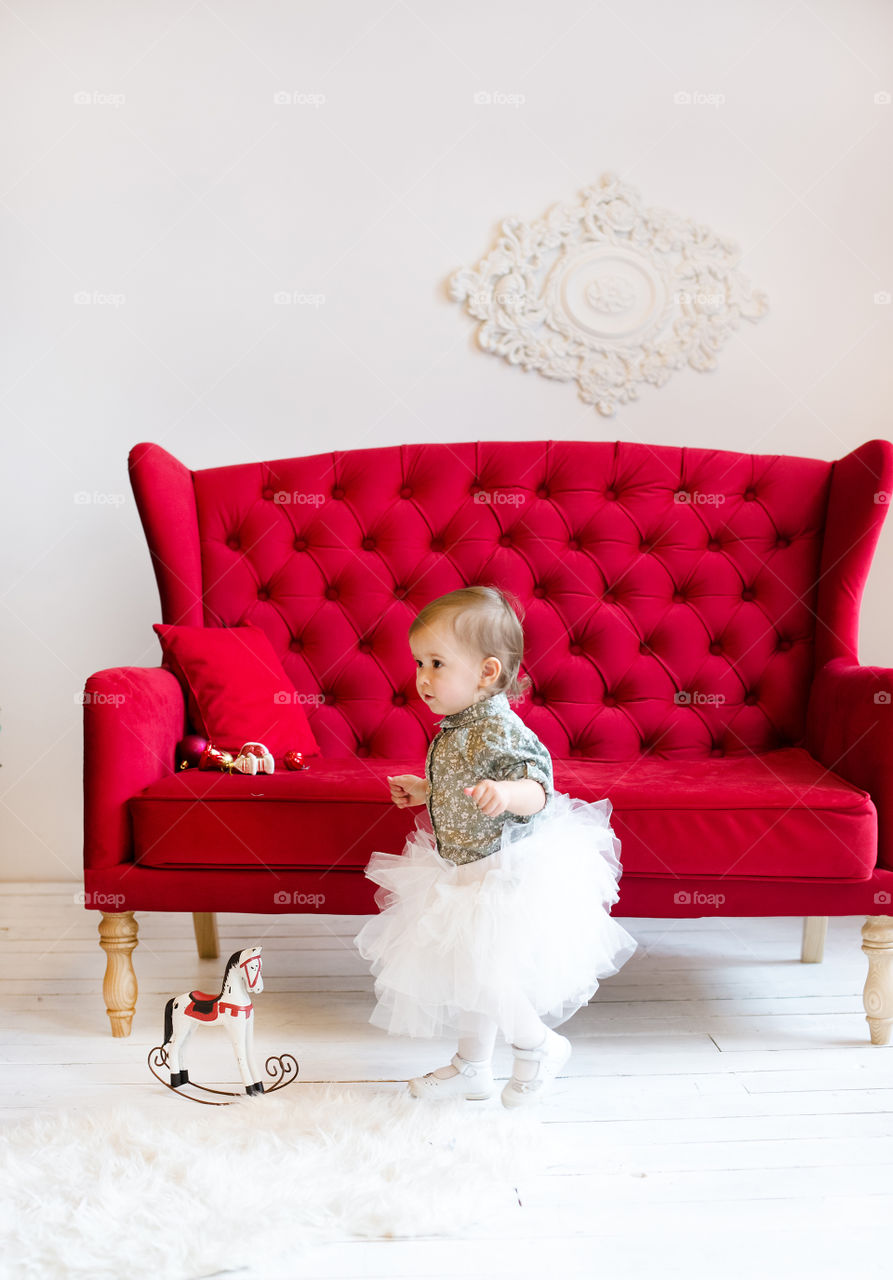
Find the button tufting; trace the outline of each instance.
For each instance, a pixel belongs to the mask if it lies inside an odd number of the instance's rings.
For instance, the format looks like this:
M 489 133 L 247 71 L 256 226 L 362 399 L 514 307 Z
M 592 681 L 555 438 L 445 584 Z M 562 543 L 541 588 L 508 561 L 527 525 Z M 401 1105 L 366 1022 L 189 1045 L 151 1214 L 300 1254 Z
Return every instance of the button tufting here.
M 755 692 L 750 692 L 745 695 L 743 700 L 746 705 L 755 705 L 758 700 L 758 696 Z
M 540 485 L 536 491 L 536 496 L 541 499 L 545 499 L 549 497 L 549 488 L 545 485 Z
M 368 653 L 372 652 L 372 645 L 369 641 L 361 640 L 358 644 L 358 648 L 360 652 L 364 653 Z
M 270 599 L 270 595 L 268 590 L 264 588 L 259 588 L 257 595 L 258 600 L 262 601 L 266 601 Z
M 326 599 L 331 600 L 329 601 L 337 600 L 339 596 L 339 592 L 337 587 L 333 585 L 326 586 L 325 595 Z
M 776 548 L 782 549 L 786 548 L 790 546 L 790 539 L 782 536 L 777 539 L 776 544 Z
M 754 501 L 756 497 L 756 492 L 751 488 L 746 489 L 743 495 L 745 501 Z
M 744 588 L 741 595 L 741 599 L 745 601 L 753 601 L 755 598 L 755 594 L 752 588 Z
M 672 595 L 673 602 L 680 603 L 685 602 L 686 598 L 685 594 L 681 591 L 677 591 Z
M 607 488 L 604 495 L 607 501 L 616 501 L 618 496 L 614 488 Z
M 533 693 L 531 696 L 531 700 L 534 705 L 545 705 L 545 697 L 540 693 Z
M 639 545 L 639 551 L 642 553 L 649 553 L 652 549 L 652 544 L 646 541 L 641 541 Z
M 371 535 L 363 538 L 361 546 L 365 550 L 374 550 L 376 546 L 376 540 Z
M 498 542 L 501 547 L 510 547 L 512 544 L 512 538 L 508 533 L 504 533 L 499 538 Z
M 604 695 L 603 701 L 605 706 L 612 706 L 616 705 L 617 700 L 615 696 L 609 692 Z
M 578 642 L 572 642 L 569 646 L 569 650 L 571 654 L 583 654 L 583 646 Z
M 645 655 L 650 654 L 651 652 L 650 646 L 644 641 L 639 643 L 639 653 Z
M 710 755 L 714 757 L 719 757 L 724 756 L 725 753 L 723 748 L 719 746 L 713 746 L 710 751 Z
M 543 585 L 538 585 L 533 588 L 533 593 L 534 597 L 541 599 L 546 597 L 546 589 Z
M 340 500 L 344 498 L 344 489 L 340 486 L 336 486 L 332 488 L 331 493 L 332 498 L 336 500 Z
M 569 549 L 574 550 L 580 550 L 581 546 L 581 543 L 579 539 L 575 537 L 570 537 L 568 544 Z
M 404 693 L 398 691 L 393 696 L 392 701 L 394 705 L 401 706 L 406 703 L 406 698 Z
M 304 551 L 307 547 L 307 541 L 304 537 L 299 537 L 294 540 L 293 546 L 296 551 Z
M 274 490 L 271 488 L 265 488 L 262 493 L 263 499 L 269 501 L 273 499 L 274 495 Z
M 356 753 L 358 757 L 367 757 L 371 754 L 369 746 L 366 744 L 359 744 Z
M 785 651 L 789 650 L 792 646 L 792 640 L 784 638 L 779 640 L 777 647 L 779 651 Z
M 445 547 L 444 540 L 440 537 L 435 537 L 431 539 L 430 548 L 433 552 L 443 552 Z
M 403 500 L 412 497 L 413 491 L 412 487 L 408 485 L 405 485 L 400 488 L 399 495 Z
M 227 545 L 229 548 L 235 550 L 240 548 L 240 542 L 238 537 L 232 536 L 227 541 Z
M 602 599 L 604 603 L 614 603 L 616 598 L 614 591 L 608 590 L 603 594 Z
M 708 542 L 707 549 L 712 552 L 716 552 L 721 550 L 722 545 L 719 540 L 711 538 Z
M 400 599 L 404 599 L 407 594 L 407 589 L 402 586 L 397 586 L 394 590 L 394 594 L 396 598 Z
M 721 654 L 723 650 L 720 641 L 714 641 L 709 646 L 709 650 L 710 654 L 717 655 Z
M 293 638 L 290 642 L 289 647 L 292 651 L 299 652 L 303 649 L 303 641 L 299 638 Z

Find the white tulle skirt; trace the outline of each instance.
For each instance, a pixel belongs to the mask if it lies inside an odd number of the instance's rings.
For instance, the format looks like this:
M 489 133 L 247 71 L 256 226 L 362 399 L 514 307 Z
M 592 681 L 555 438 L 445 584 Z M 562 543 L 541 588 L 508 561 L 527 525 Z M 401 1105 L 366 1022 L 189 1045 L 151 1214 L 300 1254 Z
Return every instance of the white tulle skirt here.
M 609 913 L 619 896 L 620 844 L 610 825 L 611 801 L 588 802 L 555 791 L 549 806 L 529 824 L 508 820 L 503 828 L 500 848 L 488 857 L 461 866 L 443 858 L 437 851 L 427 809 L 420 812 L 400 854 L 373 852 L 364 873 L 381 887 L 374 894 L 381 913 L 367 921 L 354 940 L 374 976 L 377 1001 L 369 1022 L 393 1034 L 417 1037 L 440 1037 L 461 1031 L 463 1013 L 472 1011 L 493 1017 L 508 1043 L 512 1041 L 520 998 L 526 997 L 546 1026 L 558 1027 L 592 997 L 600 979 L 615 974 L 636 949 L 636 941 Z

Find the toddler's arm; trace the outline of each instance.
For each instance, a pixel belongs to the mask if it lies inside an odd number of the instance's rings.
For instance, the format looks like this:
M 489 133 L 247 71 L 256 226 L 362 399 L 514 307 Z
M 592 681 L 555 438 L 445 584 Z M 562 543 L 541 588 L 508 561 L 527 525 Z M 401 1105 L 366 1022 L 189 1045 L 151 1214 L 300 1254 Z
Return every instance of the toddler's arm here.
M 545 807 L 547 799 L 545 789 L 539 781 L 532 779 L 525 779 L 501 781 L 486 779 L 473 786 L 464 788 L 465 793 L 470 796 L 482 811 L 492 818 L 507 810 L 519 816 L 528 816 L 536 813 Z

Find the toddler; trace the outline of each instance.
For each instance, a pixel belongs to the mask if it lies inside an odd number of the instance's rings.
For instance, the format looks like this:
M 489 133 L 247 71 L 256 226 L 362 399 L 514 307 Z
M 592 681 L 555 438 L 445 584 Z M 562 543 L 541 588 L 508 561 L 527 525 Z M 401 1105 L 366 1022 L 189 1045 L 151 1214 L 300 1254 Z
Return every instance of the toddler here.
M 418 693 L 440 724 L 427 752 L 424 778 L 409 774 L 388 778 L 392 801 L 400 807 L 425 805 L 400 854 L 373 851 L 365 872 L 380 887 L 374 897 L 381 911 L 356 934 L 356 945 L 375 976 L 376 1004 L 369 1021 L 393 1034 L 423 1037 L 457 1036 L 457 1051 L 448 1065 L 408 1081 L 414 1097 L 489 1098 L 494 1090 L 491 1061 L 498 1029 L 513 1049 L 513 1071 L 500 1096 L 508 1108 L 537 1101 L 571 1055 L 570 1041 L 553 1031 L 593 996 L 600 978 L 616 973 L 637 947 L 634 939 L 609 913 L 619 896 L 620 844 L 610 825 L 611 801 L 588 802 L 554 791 L 551 758 L 546 748 L 509 705 L 530 687 L 529 677 L 517 678 L 523 654 L 523 628 L 509 595 L 493 587 L 470 586 L 436 598 L 417 615 L 408 631 Z

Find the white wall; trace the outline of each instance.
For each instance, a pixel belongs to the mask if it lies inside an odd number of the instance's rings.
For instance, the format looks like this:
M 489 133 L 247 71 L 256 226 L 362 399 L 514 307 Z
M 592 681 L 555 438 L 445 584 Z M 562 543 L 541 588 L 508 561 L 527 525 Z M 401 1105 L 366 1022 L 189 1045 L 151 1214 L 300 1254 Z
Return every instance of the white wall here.
M 89 672 L 117 664 L 157 664 L 158 595 L 126 475 L 126 453 L 137 440 L 159 441 L 193 468 L 353 447 L 436 439 L 602 438 L 837 458 L 870 437 L 890 437 L 889 372 L 893 307 L 876 305 L 875 292 L 891 289 L 891 105 L 876 104 L 875 93 L 892 89 L 893 9 L 882 0 L 723 0 L 631 0 L 311 2 L 14 0 L 0 11 L 2 135 L 3 479 L 3 841 L 0 878 L 74 879 L 81 866 L 81 710 L 75 700 Z M 607 420 L 581 403 L 572 385 L 549 382 L 476 350 L 471 320 L 446 296 L 446 277 L 484 255 L 503 216 L 537 217 L 610 169 L 639 186 L 646 203 L 665 206 L 740 242 L 745 273 L 770 295 L 770 316 L 732 336 L 712 375 L 686 369 Z M 893 665 L 893 528 L 886 528 L 865 597 L 861 660 Z M 320 308 L 273 306 L 277 289 L 325 294 Z M 678 90 L 725 95 L 721 107 L 674 105 Z M 474 104 L 479 90 L 524 96 L 522 106 Z M 275 105 L 276 92 L 325 95 L 324 105 Z M 76 305 L 76 292 L 124 295 L 122 305 Z M 76 492 L 122 498 L 77 505 Z

